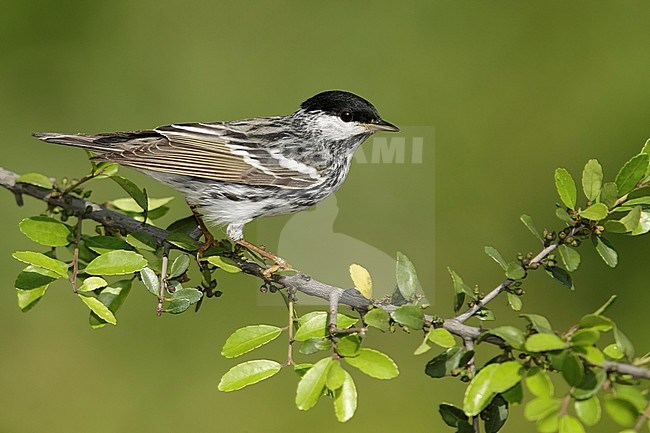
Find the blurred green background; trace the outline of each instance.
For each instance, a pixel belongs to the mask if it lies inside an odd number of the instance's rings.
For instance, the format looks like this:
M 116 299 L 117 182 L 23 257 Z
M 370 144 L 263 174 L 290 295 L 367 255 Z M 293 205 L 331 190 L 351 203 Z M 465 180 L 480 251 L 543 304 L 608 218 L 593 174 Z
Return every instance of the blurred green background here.
M 488 290 L 501 279 L 500 270 L 481 250 L 491 244 L 508 256 L 538 247 L 518 220 L 520 213 L 532 214 L 539 226 L 559 227 L 554 215 L 553 169 L 562 165 L 577 175 L 588 158 L 600 158 L 609 177 L 650 137 L 650 34 L 648 2 L 394 1 L 269 2 L 129 1 L 2 1 L 0 16 L 0 116 L 2 128 L 0 165 L 20 173 L 36 171 L 55 176 L 81 176 L 89 166 L 82 151 L 39 143 L 28 135 L 34 131 L 96 132 L 147 128 L 174 122 L 230 120 L 244 117 L 290 113 L 306 98 L 322 90 L 337 88 L 353 91 L 373 101 L 385 118 L 401 126 L 435 127 L 435 139 L 426 137 L 423 164 L 356 164 L 336 198 L 339 209 L 334 229 L 392 254 L 401 249 L 413 259 L 436 314 L 450 316 L 451 290 L 445 266 L 451 266 L 469 282 Z M 460 401 L 462 387 L 453 380 L 431 380 L 422 373 L 428 356 L 412 357 L 418 335 L 370 335 L 368 341 L 396 359 L 402 375 L 392 382 L 375 381 L 353 372 L 360 394 L 357 416 L 346 425 L 337 424 L 327 399 L 306 414 L 293 407 L 296 378 L 289 370 L 268 381 L 236 393 L 222 394 L 216 388 L 220 375 L 235 363 L 218 355 L 224 339 L 237 327 L 253 323 L 284 323 L 285 309 L 261 304 L 257 281 L 243 276 L 222 281 L 223 298 L 205 303 L 200 314 L 156 318 L 153 298 L 137 284 L 119 314 L 118 327 L 94 332 L 87 327 L 87 311 L 64 284 L 54 285 L 36 308 L 24 315 L 16 306 L 13 281 L 22 266 L 10 258 L 12 252 L 36 247 L 19 233 L 16 223 L 43 210 L 43 205 L 27 198 L 25 208 L 17 208 L 12 195 L 0 191 L 4 229 L 0 252 L 0 348 L 0 432 L 183 432 L 378 431 L 446 431 L 436 411 L 439 401 Z M 583 267 L 574 276 L 578 290 L 571 292 L 539 274 L 530 279 L 523 310 L 545 314 L 561 330 L 617 292 L 620 296 L 610 313 L 644 353 L 650 342 L 647 332 L 648 275 L 644 269 L 650 249 L 647 237 L 613 239 L 622 260 L 617 270 L 608 269 L 588 248 L 583 248 Z M 246 227 L 256 239 L 273 246 L 286 218 L 276 218 Z M 170 195 L 170 190 L 133 171 L 122 170 L 157 196 Z M 533 431 L 517 408 L 504 431 Z M 493 304 L 502 323 L 523 323 L 498 300 Z M 98 200 L 122 195 L 114 185 L 95 185 Z M 260 355 L 281 359 L 286 349 L 279 343 L 263 349 Z M 167 220 L 189 214 L 180 199 Z M 327 280 L 328 259 L 324 256 L 319 276 Z M 592 432 L 610 432 L 617 428 L 605 423 Z

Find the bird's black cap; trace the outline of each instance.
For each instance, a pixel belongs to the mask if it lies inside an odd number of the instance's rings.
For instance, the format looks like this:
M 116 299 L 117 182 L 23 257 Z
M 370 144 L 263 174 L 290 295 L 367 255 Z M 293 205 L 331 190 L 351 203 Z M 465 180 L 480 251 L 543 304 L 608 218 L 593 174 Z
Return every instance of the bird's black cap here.
M 365 123 L 380 118 L 379 114 L 374 106 L 368 101 L 352 93 L 338 90 L 333 90 L 320 93 L 310 98 L 301 104 L 301 108 L 305 111 L 321 111 L 329 114 L 338 115 L 346 111 L 352 113 L 356 121 Z

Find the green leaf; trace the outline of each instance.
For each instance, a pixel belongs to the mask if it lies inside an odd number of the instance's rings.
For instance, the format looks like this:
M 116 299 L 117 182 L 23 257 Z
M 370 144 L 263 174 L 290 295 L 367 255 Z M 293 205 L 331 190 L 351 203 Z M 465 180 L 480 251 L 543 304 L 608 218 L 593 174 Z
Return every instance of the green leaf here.
M 562 368 L 561 373 L 565 380 L 569 385 L 573 387 L 577 386 L 581 383 L 584 378 L 584 366 L 582 362 L 579 357 L 572 353 L 570 353 L 565 359 Z
M 613 268 L 617 266 L 618 260 L 618 255 L 609 242 L 609 241 L 602 237 L 596 236 L 592 237 L 593 242 L 594 241 L 597 251 L 605 263 L 609 266 Z
M 132 198 L 119 198 L 121 199 L 116 199 L 111 202 L 115 207 L 123 211 L 127 212 L 136 213 L 141 213 L 145 210 Z M 165 205 L 172 201 L 175 197 L 167 197 L 163 198 L 148 198 L 148 211 L 150 212 L 160 208 Z
M 511 326 L 503 326 L 495 328 L 486 331 L 486 334 L 493 335 L 497 336 L 501 338 L 511 347 L 520 350 L 524 348 L 525 336 L 523 331 L 515 327 Z
M 339 361 L 333 361 L 330 366 L 326 380 L 326 387 L 332 391 L 336 390 L 342 386 L 345 380 L 345 370 L 341 366 Z
M 66 277 L 69 266 L 67 264 L 58 260 L 49 257 L 41 253 L 26 251 L 12 253 L 12 257 L 19 261 L 39 267 L 53 272 L 62 277 Z
M 520 219 L 523 223 L 528 229 L 540 242 L 544 243 L 544 241 L 535 226 L 533 220 L 529 215 L 524 214 L 522 215 L 521 215 Z
M 521 297 L 513 293 L 507 292 L 506 294 L 508 302 L 513 311 L 520 311 L 522 308 L 523 303 L 522 302 Z
M 517 384 L 521 379 L 523 368 L 517 361 L 510 361 L 500 364 L 489 364 L 479 371 L 467 387 L 464 399 L 463 410 L 467 416 L 475 416 L 482 412 L 492 400 L 496 394 L 503 392 Z
M 302 363 L 300 364 L 295 364 L 294 367 L 294 371 L 298 376 L 302 378 L 313 366 L 313 364 L 309 363 Z
M 123 188 L 134 200 L 137 204 L 142 210 L 139 212 L 146 212 L 148 209 L 148 200 L 147 196 L 146 191 L 140 189 L 139 187 L 129 180 L 123 177 L 119 176 L 111 176 L 111 179 Z
M 35 306 L 38 301 L 43 297 L 49 285 L 49 284 L 29 290 L 20 289 L 16 289 L 17 295 L 18 307 L 24 312 L 28 311 Z
M 182 254 L 176 258 L 172 264 L 171 269 L 169 275 L 170 278 L 175 278 L 179 277 L 185 273 L 188 269 L 191 261 L 190 257 L 186 254 Z
M 591 329 L 580 329 L 574 333 L 571 337 L 571 342 L 572 346 L 591 346 L 595 344 L 600 338 L 600 334 L 597 330 Z
M 320 397 L 325 386 L 328 374 L 328 371 L 333 361 L 329 356 L 315 363 L 313 367 L 307 371 L 298 384 L 295 402 L 298 409 L 306 411 L 313 407 L 317 402 Z
M 20 231 L 33 241 L 45 246 L 57 247 L 58 246 L 67 246 L 70 242 L 68 239 L 71 233 L 67 226 L 52 218 L 44 216 L 35 217 L 23 219 L 19 224 Z
M 608 182 L 603 184 L 603 185 L 599 199 L 599 203 L 600 202 L 604 204 L 610 208 L 614 205 L 618 198 L 617 189 L 617 185 L 613 182 Z
M 223 375 L 218 386 L 219 391 L 228 392 L 237 390 L 249 385 L 259 382 L 272 376 L 279 372 L 281 368 L 280 364 L 274 361 L 268 360 L 254 360 L 239 364 L 230 369 L 227 373 Z
M 447 269 L 451 276 L 455 292 L 454 305 L 454 310 L 456 313 L 462 308 L 466 294 L 472 299 L 476 299 L 477 297 L 473 290 L 463 282 L 462 278 L 454 271 L 448 267 Z
M 439 405 L 439 412 L 443 420 L 448 426 L 452 427 L 456 427 L 462 422 L 467 422 L 468 418 L 462 410 L 453 405 L 449 403 L 443 403 Z
M 340 355 L 346 357 L 351 357 L 356 356 L 359 354 L 361 346 L 361 338 L 357 335 L 352 334 L 350 335 L 346 335 L 341 337 L 337 343 L 337 350 Z
M 105 306 L 114 314 L 116 313 L 123 303 L 130 292 L 132 284 L 130 279 L 128 279 L 117 281 L 102 289 L 97 298 Z M 90 325 L 92 329 L 98 329 L 103 327 L 108 323 L 92 311 L 89 318 Z
M 580 401 L 575 401 L 574 406 L 577 417 L 587 426 L 593 426 L 597 424 L 600 420 L 601 416 L 601 407 L 598 398 L 594 396 L 588 399 Z
M 341 368 L 345 376 L 342 386 L 334 392 L 334 406 L 336 417 L 339 422 L 345 422 L 352 418 L 357 408 L 357 391 L 352 376 Z
M 113 313 L 98 299 L 94 297 L 90 296 L 85 296 L 79 293 L 78 296 L 91 310 L 94 313 L 100 318 L 106 322 L 116 326 L 116 319 Z
M 608 317 L 601 316 L 597 314 L 588 314 L 582 317 L 579 324 L 580 328 L 587 329 L 591 328 L 598 331 L 606 332 L 610 330 L 614 327 L 614 323 Z
M 564 269 L 558 266 L 554 266 L 546 270 L 546 273 L 560 283 L 570 289 L 574 291 L 574 286 L 570 274 Z
M 29 184 L 40 187 L 48 189 L 52 189 L 54 185 L 52 181 L 46 176 L 39 173 L 27 173 L 18 177 L 15 182 L 18 183 Z
M 211 256 L 207 258 L 208 262 L 212 264 L 229 273 L 238 273 L 242 272 L 240 268 L 233 264 L 228 263 L 223 260 L 220 256 Z
M 415 350 L 413 354 L 417 356 L 423 354 L 427 352 L 431 349 L 431 347 L 428 343 L 428 339 L 426 336 L 421 343 Z
M 644 411 L 648 404 L 645 396 L 643 392 L 633 386 L 627 385 L 616 384 L 614 387 L 614 393 L 617 398 L 623 399 L 631 403 L 636 409 L 640 413 Z
M 620 219 L 620 222 L 624 225 L 627 230 L 631 232 L 639 226 L 641 217 L 642 210 L 641 206 L 635 206 L 627 215 Z
M 460 366 L 464 366 L 473 356 L 474 351 L 468 351 L 458 347 L 454 347 L 446 350 L 446 351 L 439 354 L 427 363 L 425 371 L 426 374 L 434 378 L 441 378 L 452 374 L 452 372 Z
M 524 409 L 524 416 L 526 420 L 532 421 L 536 421 L 541 419 L 558 410 L 562 404 L 561 400 L 549 397 L 540 397 L 534 399 L 527 403 Z
M 559 433 L 585 433 L 584 427 L 582 425 L 579 420 L 569 415 L 565 415 L 559 418 Z
M 201 291 L 195 288 L 181 288 L 176 290 L 172 293 L 171 300 L 173 302 L 179 300 L 187 300 L 191 304 L 198 302 L 202 298 L 203 294 Z
M 391 379 L 396 377 L 400 374 L 397 366 L 392 359 L 385 354 L 375 350 L 366 348 L 360 349 L 359 356 L 344 358 L 349 364 L 358 369 L 369 376 L 379 379 Z
M 503 426 L 507 420 L 508 416 L 508 403 L 501 395 L 497 395 L 492 402 L 483 412 L 481 415 L 485 422 L 485 429 L 486 433 L 497 433 Z
M 635 424 L 638 416 L 638 412 L 634 406 L 630 402 L 620 398 L 617 398 L 612 395 L 605 395 L 605 410 L 611 419 L 618 424 L 624 427 L 633 427 Z
M 596 203 L 579 212 L 581 217 L 589 220 L 596 221 L 606 218 L 608 214 L 608 209 L 606 205 L 602 203 Z
M 559 253 L 566 268 L 568 272 L 573 272 L 578 269 L 581 259 L 580 254 L 574 249 L 564 244 L 560 244 L 558 248 Z
M 237 330 L 228 337 L 221 351 L 222 355 L 227 358 L 233 358 L 251 351 L 277 338 L 281 334 L 282 329 L 276 326 L 264 325 L 255 325 L 241 328 Z
M 147 265 L 147 260 L 140 255 L 132 251 L 118 250 L 114 250 L 101 255 L 89 263 L 85 270 L 86 273 L 93 275 L 124 275 L 140 271 Z
M 622 196 L 628 193 L 634 189 L 639 181 L 643 178 L 648 167 L 649 158 L 648 154 L 641 153 L 635 156 L 625 163 L 617 175 L 615 181 L 617 187 L 618 195 Z
M 535 366 L 528 371 L 525 381 L 527 387 L 531 393 L 537 397 L 545 397 L 549 398 L 553 397 L 554 391 L 554 386 L 547 372 Z
M 160 288 L 160 282 L 155 272 L 151 269 L 145 266 L 140 272 L 140 276 L 143 283 L 146 289 L 150 292 L 156 296 L 159 296 Z
M 599 162 L 595 159 L 591 159 L 586 164 L 582 174 L 582 184 L 584 193 L 588 200 L 593 201 L 597 199 L 601 192 L 603 180 L 603 169 Z
M 511 262 L 507 264 L 506 273 L 506 277 L 512 280 L 516 280 L 524 278 L 526 275 L 524 268 L 519 264 L 515 262 Z
M 520 317 L 524 318 L 529 321 L 533 328 L 540 333 L 547 333 L 554 334 L 550 323 L 547 318 L 543 316 L 535 314 L 521 314 Z
M 571 226 L 575 226 L 576 223 L 566 210 L 566 209 L 561 207 L 557 207 L 556 210 L 556 216 L 557 218 Z
M 577 197 L 577 192 L 575 183 L 569 172 L 563 168 L 558 168 L 555 172 L 555 183 L 557 191 L 563 203 L 569 208 L 573 210 L 575 209 Z
M 87 247 L 91 250 L 99 254 L 103 254 L 111 251 L 118 250 L 132 250 L 132 246 L 125 241 L 111 236 L 93 236 L 95 237 L 86 238 L 84 241 Z
M 489 246 L 485 246 L 484 249 L 485 253 L 489 256 L 503 268 L 504 272 L 508 264 L 506 262 L 500 253 L 493 247 Z
M 411 329 L 416 330 L 422 329 L 424 325 L 424 314 L 421 308 L 416 306 L 410 305 L 403 305 L 394 310 L 391 314 L 392 318 L 398 323 Z
M 86 278 L 78 289 L 78 292 L 84 293 L 85 292 L 91 292 L 103 287 L 106 287 L 108 284 L 103 278 L 99 277 L 90 277 Z
M 371 326 L 380 330 L 383 332 L 388 332 L 390 329 L 390 315 L 386 311 L 381 308 L 372 308 L 364 317 L 364 322 L 369 326 Z
M 299 320 L 299 328 L 293 338 L 297 341 L 305 341 L 311 338 L 322 338 L 328 336 L 329 317 L 326 312 L 313 312 L 302 316 Z M 341 329 L 346 329 L 358 322 L 358 319 L 341 314 L 337 314 L 337 327 Z
M 549 351 L 562 350 L 566 348 L 565 342 L 554 334 L 540 333 L 532 335 L 526 340 L 525 347 L 527 351 L 534 352 L 544 352 Z
M 650 212 L 646 211 L 642 211 L 639 221 L 639 225 L 634 229 L 632 230 L 631 235 L 635 236 L 647 233 L 650 231 Z
M 200 248 L 200 244 L 190 236 L 184 233 L 178 232 L 174 232 L 167 236 L 166 241 L 178 247 L 183 250 L 188 251 L 196 251 Z
M 322 338 L 313 338 L 305 341 L 300 344 L 299 352 L 302 354 L 307 355 L 319 352 L 317 351 L 330 350 L 332 345 L 330 340 L 326 340 Z
M 435 328 L 430 331 L 428 335 L 428 340 L 435 344 L 444 348 L 447 348 L 455 346 L 455 341 L 453 336 L 450 332 L 443 328 Z
M 614 337 L 616 342 L 618 346 L 623 352 L 628 359 L 634 358 L 635 352 L 634 347 L 631 341 L 618 327 L 614 327 Z
M 622 359 L 625 355 L 621 348 L 616 344 L 611 344 L 607 346 L 606 346 L 604 350 L 603 351 L 606 356 L 612 359 L 617 360 Z
M 605 360 L 603 353 L 597 347 L 593 346 L 575 346 L 573 349 L 580 357 L 587 361 L 588 364 L 595 365 L 602 365 Z
M 15 286 L 17 294 L 18 305 L 22 312 L 26 312 L 33 308 L 36 304 L 44 295 L 50 283 L 61 277 L 51 271 L 29 265 L 16 277 Z
M 573 390 L 572 395 L 576 400 L 585 400 L 597 394 L 605 382 L 607 375 L 605 371 L 601 368 L 595 367 L 597 368 L 589 368 L 585 370 L 584 378 L 580 384 Z
M 554 433 L 558 431 L 559 427 L 559 417 L 557 412 L 552 412 L 537 421 L 537 428 L 539 433 Z
M 414 266 L 407 256 L 400 252 L 397 252 L 396 276 L 398 289 L 406 301 L 410 301 L 416 293 L 423 292 Z
M 155 252 L 159 246 L 155 238 L 149 234 L 143 231 L 139 231 L 128 234 L 125 239 L 128 244 L 137 249 L 142 251 L 146 251 Z
M 119 168 L 119 164 L 115 163 L 105 162 L 101 162 L 94 166 L 93 167 L 93 173 L 96 175 L 96 179 L 104 179 L 114 175 L 118 172 Z

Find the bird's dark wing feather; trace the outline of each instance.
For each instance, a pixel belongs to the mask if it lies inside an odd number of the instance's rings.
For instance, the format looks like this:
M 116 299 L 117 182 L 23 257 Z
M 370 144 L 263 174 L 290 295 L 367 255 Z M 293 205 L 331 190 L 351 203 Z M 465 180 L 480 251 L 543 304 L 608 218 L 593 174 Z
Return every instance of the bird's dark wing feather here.
M 271 185 L 289 188 L 306 188 L 321 181 L 321 172 L 315 168 L 283 156 L 279 151 L 272 146 L 264 145 L 246 130 L 247 128 L 225 123 L 192 123 L 158 127 L 154 131 L 167 139 L 133 146 L 124 146 L 116 152 L 110 152 L 99 155 L 97 159 L 110 161 L 145 170 L 253 185 Z

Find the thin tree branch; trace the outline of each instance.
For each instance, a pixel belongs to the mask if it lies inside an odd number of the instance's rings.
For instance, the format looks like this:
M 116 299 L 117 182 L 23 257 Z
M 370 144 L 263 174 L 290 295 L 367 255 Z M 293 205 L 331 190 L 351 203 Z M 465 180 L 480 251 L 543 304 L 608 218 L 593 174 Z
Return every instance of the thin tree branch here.
M 15 194 L 18 204 L 22 205 L 22 195 L 27 195 L 47 203 L 51 206 L 57 206 L 70 211 L 77 215 L 82 215 L 84 219 L 91 219 L 105 226 L 123 230 L 129 233 L 136 231 L 143 231 L 153 236 L 160 245 L 169 245 L 164 241 L 171 232 L 136 220 L 130 217 L 108 209 L 95 203 L 80 199 L 70 195 L 59 195 L 57 191 L 29 184 L 16 183 L 17 174 L 0 167 L 0 185 Z M 294 292 L 299 292 L 329 301 L 331 293 L 335 292 L 340 295 L 338 303 L 363 312 L 374 304 L 354 288 L 346 289 L 329 285 L 314 279 L 308 275 L 299 273 L 294 275 L 285 275 L 273 274 L 270 281 Z M 466 342 L 476 340 L 488 330 L 466 325 L 462 322 L 474 314 L 482 307 L 474 306 L 458 317 L 444 320 L 443 327 Z M 607 361 L 601 365 L 606 371 L 630 375 L 635 378 L 650 379 L 650 369 L 622 363 Z M 264 275 L 265 268 L 252 261 L 233 257 L 236 264 L 243 272 L 269 282 Z M 507 280 L 483 298 L 481 306 L 493 299 L 513 281 Z M 531 263 L 539 262 L 559 245 L 555 243 L 547 247 L 534 258 Z M 504 343 L 499 337 L 488 336 L 481 341 L 503 347 Z M 394 305 L 377 304 L 389 313 L 399 307 Z M 425 314 L 425 320 L 430 322 L 435 318 Z M 580 229 L 576 227 L 574 232 Z

